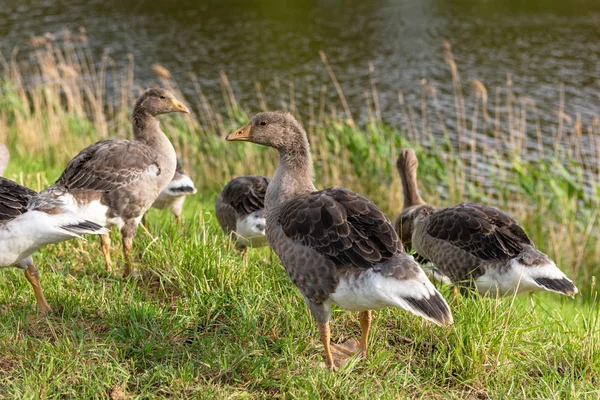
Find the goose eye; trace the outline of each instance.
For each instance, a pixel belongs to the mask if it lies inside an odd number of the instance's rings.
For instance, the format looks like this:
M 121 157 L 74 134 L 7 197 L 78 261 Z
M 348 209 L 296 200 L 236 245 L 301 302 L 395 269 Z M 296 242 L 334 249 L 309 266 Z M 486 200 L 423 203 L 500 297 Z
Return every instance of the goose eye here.
M 160 99 L 165 99 L 165 97 L 166 96 L 162 95 L 161 94 Z
M 266 124 L 266 122 L 262 121 L 261 120 L 260 125 L 265 126 Z

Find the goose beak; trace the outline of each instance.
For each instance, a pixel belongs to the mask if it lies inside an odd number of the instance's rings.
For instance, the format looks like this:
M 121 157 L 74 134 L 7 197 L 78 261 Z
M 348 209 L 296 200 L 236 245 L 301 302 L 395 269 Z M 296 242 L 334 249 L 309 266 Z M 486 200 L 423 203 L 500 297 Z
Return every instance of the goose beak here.
M 190 113 L 189 109 L 182 103 L 176 99 L 173 98 L 172 101 L 172 112 L 177 112 Z
M 239 129 L 234 132 L 229 134 L 226 138 L 227 141 L 249 141 L 252 125 L 248 124 L 243 127 Z

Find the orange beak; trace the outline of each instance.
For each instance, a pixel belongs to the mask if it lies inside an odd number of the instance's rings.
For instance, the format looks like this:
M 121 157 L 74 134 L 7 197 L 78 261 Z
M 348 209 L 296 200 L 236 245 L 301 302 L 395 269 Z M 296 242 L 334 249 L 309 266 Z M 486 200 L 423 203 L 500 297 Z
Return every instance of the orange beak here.
M 176 99 L 173 98 L 172 101 L 172 112 L 177 112 L 190 113 L 189 109 L 182 103 Z
M 229 134 L 226 138 L 227 141 L 248 141 L 250 136 L 252 125 L 248 124 L 243 127 Z

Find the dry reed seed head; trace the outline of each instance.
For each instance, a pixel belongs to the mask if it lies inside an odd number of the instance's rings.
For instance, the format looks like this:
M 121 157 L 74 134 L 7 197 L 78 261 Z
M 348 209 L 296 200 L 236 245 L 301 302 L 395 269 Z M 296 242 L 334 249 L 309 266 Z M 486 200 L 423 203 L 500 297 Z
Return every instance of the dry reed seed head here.
M 559 121 L 563 121 L 567 123 L 567 124 L 571 124 L 572 122 L 572 118 L 562 110 L 558 109 L 559 110 L 555 110 L 554 114 L 558 117 Z
M 488 94 L 487 90 L 484 84 L 480 81 L 474 78 L 471 82 L 473 89 L 481 95 L 484 103 L 487 103 L 488 95 Z
M 158 64 L 153 64 L 151 67 L 154 72 L 160 77 L 166 79 L 171 79 L 172 77 L 171 73 L 164 67 L 162 65 Z
M 46 38 L 42 36 L 32 36 L 30 39 L 30 43 L 33 47 L 37 48 L 42 46 L 46 44 L 47 42 Z
M 79 73 L 71 66 L 62 63 L 58 65 L 58 68 L 61 73 L 62 77 L 67 78 L 75 78 L 79 76 Z
M 536 105 L 534 100 L 529 97 L 522 97 L 521 100 L 526 106 L 532 108 L 530 109 L 536 110 Z

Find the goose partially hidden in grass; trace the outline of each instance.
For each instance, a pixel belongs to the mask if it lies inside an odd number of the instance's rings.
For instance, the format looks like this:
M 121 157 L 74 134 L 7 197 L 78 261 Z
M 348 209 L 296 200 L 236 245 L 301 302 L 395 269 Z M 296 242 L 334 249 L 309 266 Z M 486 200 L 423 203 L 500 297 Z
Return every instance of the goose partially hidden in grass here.
M 269 178 L 262 176 L 242 176 L 233 179 L 224 187 L 217 197 L 215 206 L 216 216 L 223 231 L 230 234 L 236 245 L 236 249 L 243 250 L 249 247 L 260 247 L 268 244 L 265 234 L 266 224 L 265 197 L 269 183 Z
M 71 210 L 81 214 L 105 227 L 118 226 L 122 235 L 123 251 L 125 260 L 124 275 L 128 277 L 132 273 L 131 252 L 135 233 L 142 217 L 159 195 L 171 181 L 175 174 L 177 160 L 174 148 L 168 138 L 161 130 L 158 115 L 174 112 L 189 113 L 189 110 L 168 91 L 163 89 L 148 89 L 137 99 L 133 112 L 133 130 L 134 140 L 106 140 L 98 142 L 84 149 L 71 160 L 55 184 L 40 194 L 47 197 L 61 199 L 69 204 Z M 108 234 L 100 236 L 107 269 L 111 271 L 110 238 Z
M 549 257 L 535 248 L 533 243 L 519 224 L 498 209 L 475 203 L 463 203 L 449 208 L 435 208 L 425 203 L 418 193 L 417 178 L 418 159 L 413 149 L 403 149 L 397 161 L 397 166 L 402 182 L 404 194 L 404 207 L 401 214 L 395 219 L 395 227 L 405 245 L 414 248 L 418 255 L 432 262 L 438 270 L 452 282 L 464 286 L 473 283 L 481 294 L 503 295 L 538 290 L 546 290 L 566 295 L 574 295 L 579 291 L 573 283 L 555 264 Z
M 179 225 L 181 222 L 181 215 L 186 196 L 194 194 L 198 191 L 197 190 L 193 182 L 184 170 L 179 160 L 177 160 L 177 164 L 175 174 L 173 178 L 166 188 L 161 192 L 152 205 L 152 208 L 159 209 L 170 209 L 175 216 Z
M 45 298 L 40 284 L 37 270 L 34 265 L 30 255 L 43 246 L 79 237 L 83 234 L 105 234 L 107 230 L 98 224 L 87 220 L 82 216 L 67 210 L 64 203 L 59 200 L 39 197 L 36 192 L 7 179 L 0 177 L 0 267 L 14 266 L 23 269 L 27 279 L 33 287 L 40 314 L 52 311 Z
M 230 141 L 247 141 L 275 148 L 279 151 L 279 163 L 275 174 L 268 186 L 266 194 L 267 225 L 266 234 L 269 243 L 278 256 L 292 281 L 298 288 L 317 323 L 321 341 L 324 346 L 328 366 L 334 370 L 344 359 L 334 359 L 331 351 L 329 321 L 334 303 L 347 310 L 358 311 L 362 332 L 359 347 L 360 354 L 366 358 L 371 316 L 370 311 L 392 306 L 407 310 L 439 325 L 452 323 L 451 312 L 446 302 L 411 256 L 403 252 L 402 245 L 388 218 L 368 199 L 346 188 L 338 187 L 317 191 L 313 184 L 313 166 L 306 132 L 291 114 L 280 112 L 268 112 L 255 115 L 247 125 L 226 137 Z

